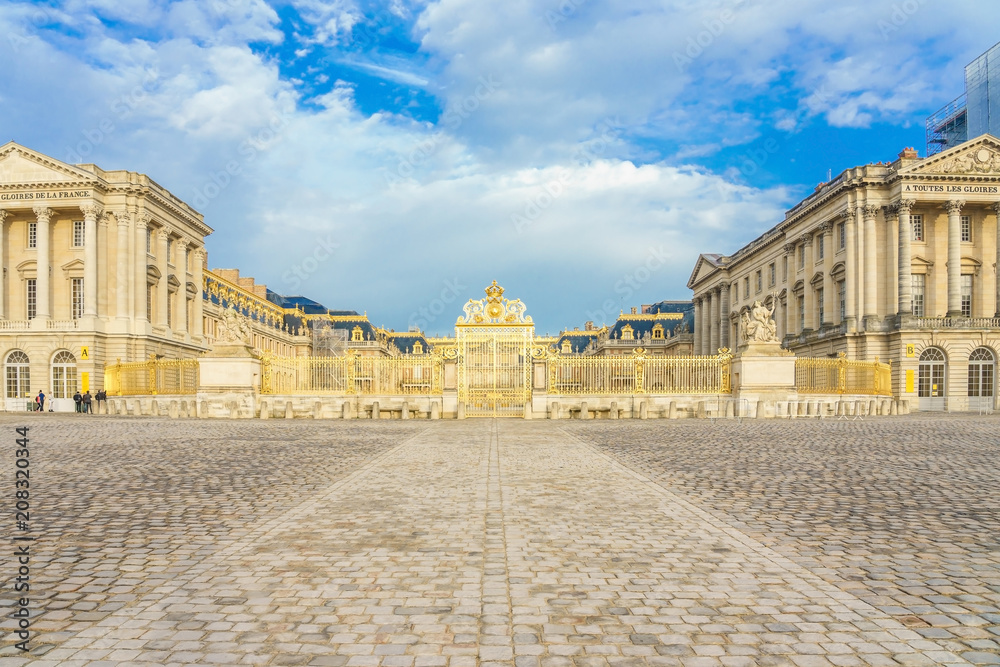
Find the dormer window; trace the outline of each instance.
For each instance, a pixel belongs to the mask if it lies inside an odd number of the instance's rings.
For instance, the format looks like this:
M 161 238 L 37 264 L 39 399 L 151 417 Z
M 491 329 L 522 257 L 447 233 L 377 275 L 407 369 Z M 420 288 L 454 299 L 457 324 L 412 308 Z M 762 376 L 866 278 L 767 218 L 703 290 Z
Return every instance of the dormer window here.
M 561 346 L 561 354 L 569 354 L 572 352 L 571 341 L 567 339 L 562 341 Z
M 621 338 L 624 340 L 634 340 L 634 331 L 631 325 L 626 324 L 621 331 Z
M 662 324 L 658 323 L 652 328 L 652 340 L 664 340 L 664 329 Z
M 423 344 L 418 340 L 413 343 L 413 351 L 412 349 L 413 354 L 423 354 Z
M 352 342 L 358 342 L 363 341 L 363 332 L 360 326 L 355 326 L 352 332 L 352 336 L 351 338 Z

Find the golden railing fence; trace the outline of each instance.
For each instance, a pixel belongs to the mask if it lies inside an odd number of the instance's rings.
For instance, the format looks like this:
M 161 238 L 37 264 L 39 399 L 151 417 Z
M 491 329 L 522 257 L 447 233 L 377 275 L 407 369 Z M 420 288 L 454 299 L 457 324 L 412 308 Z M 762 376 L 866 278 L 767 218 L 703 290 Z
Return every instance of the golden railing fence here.
M 429 395 L 442 393 L 443 359 L 437 355 L 404 355 L 396 357 L 365 357 L 354 354 L 349 354 L 342 357 L 302 357 L 294 358 L 270 356 L 262 357 L 261 394 L 302 394 L 319 395 L 323 394 L 394 395 Z
M 892 395 L 891 380 L 891 364 L 879 362 L 878 357 L 872 362 L 848 360 L 843 352 L 838 357 L 833 359 L 801 358 L 796 359 L 795 372 L 796 389 L 799 393 L 810 394 L 837 394 Z
M 119 360 L 105 369 L 104 387 L 109 396 L 128 396 L 165 394 L 180 395 L 192 395 L 197 393 L 199 381 L 199 363 L 197 359 L 172 360 L 168 359 L 151 359 L 147 361 L 122 363 Z
M 731 367 L 732 355 L 725 349 L 716 356 L 678 357 L 668 356 L 647 357 L 643 351 L 638 350 L 630 356 L 610 356 L 550 355 L 548 359 L 548 393 L 570 395 L 659 394 L 715 394 L 731 392 Z

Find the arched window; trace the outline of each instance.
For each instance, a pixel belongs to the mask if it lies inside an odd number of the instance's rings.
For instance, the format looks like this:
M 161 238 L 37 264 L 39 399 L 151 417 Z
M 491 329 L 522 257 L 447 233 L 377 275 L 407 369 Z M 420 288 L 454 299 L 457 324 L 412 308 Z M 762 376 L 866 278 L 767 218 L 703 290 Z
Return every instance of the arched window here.
M 77 375 L 76 358 L 69 352 L 64 350 L 57 353 L 52 360 L 52 398 L 71 398 L 77 390 Z
M 968 379 L 968 396 L 987 400 L 981 402 L 992 408 L 992 400 L 995 393 L 995 367 L 996 361 L 994 353 L 988 348 L 980 347 L 973 350 L 969 358 Z M 970 408 L 975 408 L 979 406 L 970 403 Z
M 944 353 L 941 349 L 934 347 L 929 347 L 921 353 L 919 362 L 918 394 L 921 411 L 945 410 L 944 402 L 946 394 L 946 358 Z
M 664 328 L 661 323 L 657 323 L 652 330 L 652 339 L 656 340 L 660 340 L 664 339 Z
M 413 354 L 423 354 L 423 347 L 421 342 L 418 340 L 414 341 L 413 348 Z
M 5 362 L 6 374 L 6 398 L 30 398 L 30 375 L 29 358 L 25 353 L 19 350 L 15 350 L 8 354 Z

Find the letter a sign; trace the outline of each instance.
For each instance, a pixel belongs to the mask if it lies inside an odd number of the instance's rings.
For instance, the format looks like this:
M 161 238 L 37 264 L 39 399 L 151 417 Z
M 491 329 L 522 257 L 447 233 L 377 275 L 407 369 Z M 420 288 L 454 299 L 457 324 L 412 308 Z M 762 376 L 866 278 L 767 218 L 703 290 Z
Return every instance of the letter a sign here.
M 81 346 L 81 361 L 89 361 L 89 346 Z

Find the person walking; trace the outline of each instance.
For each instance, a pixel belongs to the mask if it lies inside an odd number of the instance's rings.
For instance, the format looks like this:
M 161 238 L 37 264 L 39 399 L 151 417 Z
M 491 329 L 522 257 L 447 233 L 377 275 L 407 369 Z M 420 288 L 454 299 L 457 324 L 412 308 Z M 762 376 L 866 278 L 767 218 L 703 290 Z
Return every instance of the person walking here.
M 36 403 L 38 407 L 38 411 L 44 411 L 45 395 L 41 389 L 36 397 Z
M 92 404 L 92 397 L 88 389 L 85 393 L 82 398 L 84 407 L 83 411 L 88 414 L 92 414 L 91 406 Z
M 73 397 L 75 405 L 75 412 L 79 414 L 82 410 L 82 396 L 78 389 Z

